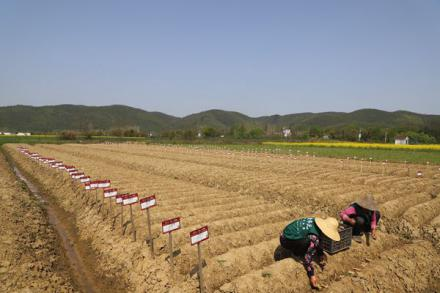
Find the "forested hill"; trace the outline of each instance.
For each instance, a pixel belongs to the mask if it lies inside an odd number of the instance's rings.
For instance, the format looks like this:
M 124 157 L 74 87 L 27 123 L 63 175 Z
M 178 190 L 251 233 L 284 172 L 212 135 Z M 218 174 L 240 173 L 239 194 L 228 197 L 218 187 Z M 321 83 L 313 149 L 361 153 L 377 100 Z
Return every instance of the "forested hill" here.
M 18 106 L 0 107 L 0 131 L 17 131 L 46 132 L 68 130 L 78 130 L 83 131 L 96 129 L 107 130 L 114 128 L 118 128 L 137 127 L 143 130 L 160 130 L 175 122 L 178 118 L 157 112 L 149 112 L 139 109 L 122 105 L 102 106 L 65 105 L 47 106 L 39 107 L 16 105 Z
M 440 137 L 440 115 L 426 115 L 403 111 L 389 112 L 373 109 L 363 109 L 348 113 L 340 112 L 304 113 L 266 116 L 253 118 L 237 112 L 218 110 L 210 110 L 194 114 L 181 118 L 158 112 L 150 112 L 135 108 L 121 105 L 103 106 L 62 105 L 37 107 L 18 105 L 16 106 L 0 107 L 0 131 L 11 131 L 49 132 L 67 130 L 108 130 L 118 128 L 137 128 L 142 131 L 161 131 L 173 129 L 199 129 L 211 127 L 221 130 L 225 130 L 237 125 L 244 125 L 248 127 L 258 127 L 262 129 L 288 127 L 298 129 L 303 129 L 313 127 L 324 129 L 349 127 L 361 127 L 398 129 L 427 132 L 436 137 Z

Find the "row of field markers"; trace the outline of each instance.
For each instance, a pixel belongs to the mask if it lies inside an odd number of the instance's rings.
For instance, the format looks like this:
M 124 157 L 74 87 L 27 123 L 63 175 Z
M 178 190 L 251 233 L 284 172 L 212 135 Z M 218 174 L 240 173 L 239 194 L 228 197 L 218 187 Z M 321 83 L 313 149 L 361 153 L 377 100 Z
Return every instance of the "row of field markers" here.
M 153 238 L 151 232 L 151 228 L 150 213 L 149 209 L 157 205 L 157 200 L 155 195 L 151 195 L 140 199 L 137 193 L 129 193 L 119 194 L 117 188 L 111 187 L 111 180 L 93 180 L 83 172 L 79 171 L 75 166 L 65 165 L 64 163 L 53 158 L 42 157 L 40 154 L 31 152 L 26 148 L 19 146 L 17 149 L 22 153 L 32 159 L 47 165 L 52 168 L 60 170 L 66 171 L 73 180 L 77 180 L 84 188 L 84 190 L 89 191 L 94 190 L 98 192 L 99 188 L 103 190 L 103 198 L 115 199 L 115 203 L 124 206 L 130 206 L 131 223 L 134 227 L 132 212 L 132 205 L 139 203 L 141 210 L 146 210 L 148 218 L 148 228 L 150 244 L 152 255 L 154 258 L 154 251 Z M 198 272 L 199 278 L 199 287 L 201 292 L 204 291 L 202 267 L 202 261 L 200 243 L 210 238 L 209 235 L 208 226 L 204 226 L 189 233 L 191 245 L 198 245 L 199 270 Z M 181 229 L 181 223 L 180 217 L 175 218 L 162 221 L 162 233 L 169 235 L 170 264 L 171 272 L 171 279 L 173 279 L 174 269 L 172 242 L 172 232 Z M 123 226 L 123 213 L 121 213 L 121 226 Z M 134 239 L 136 242 L 135 230 L 134 228 Z M 111 201 L 110 206 L 111 209 Z

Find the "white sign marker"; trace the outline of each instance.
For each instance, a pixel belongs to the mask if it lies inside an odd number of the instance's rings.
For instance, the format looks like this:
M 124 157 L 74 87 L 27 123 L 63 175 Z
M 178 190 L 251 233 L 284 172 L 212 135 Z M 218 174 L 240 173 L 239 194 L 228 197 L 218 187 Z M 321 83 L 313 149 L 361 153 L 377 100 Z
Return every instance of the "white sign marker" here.
M 209 239 L 208 225 L 203 227 L 198 229 L 191 232 L 190 233 L 191 245 L 194 245 L 201 242 L 206 240 Z
M 116 203 L 118 204 L 122 204 L 123 200 L 122 198 L 127 195 L 129 194 L 117 194 L 116 197 Z
M 139 203 L 140 201 L 141 210 L 143 210 L 156 206 L 156 199 L 155 195 L 154 195 L 144 198 L 140 199 Z
M 80 179 L 80 183 L 83 183 L 90 182 L 90 176 L 83 176 L 78 179 Z
M 111 183 L 111 181 L 109 180 L 101 180 L 100 182 L 99 180 L 98 187 L 99 188 L 105 188 L 110 187 Z
M 180 219 L 180 217 L 176 218 L 163 221 L 162 224 L 162 231 L 164 234 L 169 233 L 173 231 L 177 230 L 181 228 Z
M 123 206 L 130 205 L 131 205 L 138 202 L 138 194 L 136 193 L 134 194 L 129 194 L 122 197 L 122 202 Z
M 104 198 L 106 198 L 115 197 L 117 194 L 117 189 L 115 188 L 111 188 L 107 189 L 104 189 Z

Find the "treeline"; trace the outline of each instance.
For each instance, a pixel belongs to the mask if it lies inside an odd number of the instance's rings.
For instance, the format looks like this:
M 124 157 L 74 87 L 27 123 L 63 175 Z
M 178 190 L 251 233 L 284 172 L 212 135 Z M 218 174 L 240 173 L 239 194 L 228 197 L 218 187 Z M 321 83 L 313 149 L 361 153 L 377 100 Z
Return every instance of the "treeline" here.
M 206 127 L 199 130 L 174 130 L 164 131 L 159 134 L 159 137 L 167 139 L 185 139 L 190 140 L 198 138 L 219 138 L 227 137 L 237 139 L 257 139 L 265 137 L 265 133 L 263 129 L 256 127 L 247 127 L 243 125 L 236 125 L 227 130 L 221 129 L 223 130 L 216 129 L 212 127 Z
M 324 138 L 333 140 L 350 141 L 379 142 L 387 143 L 390 142 L 394 142 L 395 137 L 409 137 L 411 143 L 422 143 L 426 144 L 437 143 L 437 139 L 433 136 L 422 131 L 416 131 L 401 129 L 387 129 L 375 127 L 360 128 L 352 126 L 344 126 L 346 127 L 332 128 L 327 128 L 323 129 L 318 127 L 313 127 L 306 129 L 302 129 L 298 130 L 294 128 L 292 130 L 292 138 L 300 140 L 311 140 Z
M 243 139 L 254 140 L 263 139 L 297 141 L 336 140 L 345 141 L 357 141 L 372 142 L 393 143 L 396 137 L 409 137 L 411 143 L 416 143 L 430 144 L 439 142 L 434 136 L 421 131 L 416 131 L 401 129 L 388 129 L 375 127 L 359 128 L 354 126 L 334 127 L 330 128 L 310 127 L 293 127 L 287 128 L 291 131 L 285 136 L 286 128 L 279 128 L 267 125 L 263 128 L 241 124 L 226 129 L 218 129 L 211 127 L 206 127 L 198 129 L 176 130 L 168 130 L 160 132 L 146 132 L 141 130 L 137 127 L 117 128 L 106 131 L 101 130 L 77 131 L 65 131 L 59 134 L 63 140 L 74 140 L 79 138 L 90 139 L 94 137 L 102 137 L 106 136 L 119 137 L 144 137 L 153 139 L 174 140 L 217 139 L 217 138 L 234 139 Z
M 225 137 L 236 139 L 261 139 L 265 138 L 278 140 L 281 139 L 293 141 L 327 140 L 355 141 L 393 143 L 396 137 L 409 137 L 411 143 L 421 143 L 428 144 L 437 143 L 436 137 L 423 132 L 409 131 L 401 129 L 365 128 L 358 128 L 353 126 L 349 126 L 337 128 L 326 128 L 312 127 L 308 128 L 300 127 L 299 128 L 291 127 L 289 135 L 285 136 L 283 130 L 272 127 L 265 127 L 264 129 L 256 127 L 248 127 L 244 125 L 236 125 L 227 130 L 218 130 L 210 127 L 204 128 L 198 131 L 194 130 L 174 130 L 161 132 L 159 137 L 166 139 L 183 139 L 190 140 L 202 137 L 207 138 Z
M 74 140 L 82 138 L 87 139 L 91 139 L 94 137 L 103 137 L 107 136 L 120 137 L 145 137 L 149 136 L 149 133 L 144 132 L 140 130 L 136 127 L 132 128 L 122 128 L 112 129 L 108 131 L 98 130 L 79 131 L 75 131 L 69 130 L 58 133 L 60 137 L 64 140 Z

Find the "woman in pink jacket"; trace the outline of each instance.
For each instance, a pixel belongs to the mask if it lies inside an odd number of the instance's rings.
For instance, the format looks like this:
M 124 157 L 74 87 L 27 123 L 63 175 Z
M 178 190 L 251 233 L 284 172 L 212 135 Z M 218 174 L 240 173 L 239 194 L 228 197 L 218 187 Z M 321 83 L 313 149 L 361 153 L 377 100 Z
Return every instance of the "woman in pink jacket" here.
M 381 216 L 376 203 L 372 195 L 368 194 L 353 203 L 347 208 L 340 212 L 340 217 L 343 222 L 353 227 L 353 239 L 358 242 L 361 242 L 361 238 L 358 236 L 362 236 L 364 232 L 365 233 L 371 233 L 372 238 L 376 240 L 376 229 L 379 222 Z

